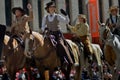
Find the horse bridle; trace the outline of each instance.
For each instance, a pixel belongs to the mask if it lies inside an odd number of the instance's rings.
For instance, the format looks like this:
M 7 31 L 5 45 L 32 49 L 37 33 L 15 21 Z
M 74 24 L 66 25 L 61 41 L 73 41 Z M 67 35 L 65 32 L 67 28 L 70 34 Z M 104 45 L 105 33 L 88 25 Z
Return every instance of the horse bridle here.
M 103 33 L 103 39 L 106 40 L 107 39 L 109 30 L 107 29 L 105 29 Z
M 17 42 L 18 43 L 17 46 L 14 46 L 16 47 L 10 50 L 16 50 L 19 46 L 20 44 L 15 38 L 11 38 L 11 40 L 14 40 L 15 39 Z M 10 45 L 10 44 L 9 43 L 9 45 Z

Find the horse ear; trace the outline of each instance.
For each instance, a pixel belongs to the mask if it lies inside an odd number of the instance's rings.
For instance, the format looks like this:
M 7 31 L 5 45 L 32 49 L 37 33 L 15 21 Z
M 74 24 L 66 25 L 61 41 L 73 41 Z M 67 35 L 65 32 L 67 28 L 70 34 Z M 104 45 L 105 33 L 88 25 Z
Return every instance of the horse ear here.
M 99 21 L 97 21 L 100 26 L 103 24 L 98 20 Z

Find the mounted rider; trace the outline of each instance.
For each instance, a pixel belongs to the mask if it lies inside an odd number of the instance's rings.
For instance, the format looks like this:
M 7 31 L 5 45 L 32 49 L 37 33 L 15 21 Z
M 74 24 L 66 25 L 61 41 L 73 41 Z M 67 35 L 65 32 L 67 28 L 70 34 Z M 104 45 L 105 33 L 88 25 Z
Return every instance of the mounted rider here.
M 46 30 L 51 34 L 49 35 L 54 35 L 55 37 L 55 41 L 57 42 L 56 49 L 58 50 L 56 50 L 60 58 L 62 63 L 65 61 L 64 58 L 65 57 L 66 57 L 66 59 L 69 63 L 73 63 L 73 60 L 71 58 L 69 53 L 68 52 L 64 53 L 64 51 L 63 46 L 62 45 L 62 49 L 60 52 L 60 48 L 59 48 L 61 44 L 60 43 L 61 38 L 63 40 L 64 40 L 63 37 L 63 35 L 60 29 L 59 21 L 60 22 L 68 24 L 69 22 L 70 21 L 68 16 L 66 12 L 62 9 L 60 10 L 61 12 L 64 16 L 61 15 L 56 13 L 56 7 L 55 2 L 51 1 L 47 3 L 45 9 L 46 10 L 48 14 L 43 17 L 42 24 L 42 28 L 41 28 L 43 32 L 46 32 Z M 65 55 L 65 56 L 61 56 L 61 55 Z M 63 51 L 63 53 L 61 52 L 62 51 Z
M 74 26 L 72 26 L 68 25 L 68 27 L 71 31 L 73 33 L 80 39 L 84 46 L 88 54 L 89 53 L 93 53 L 91 46 L 91 42 L 90 38 L 91 36 L 89 26 L 87 23 L 87 20 L 86 15 L 82 14 L 79 14 L 78 16 L 79 22 L 80 23 L 78 23 Z
M 12 23 L 11 28 L 11 32 L 13 36 L 17 36 L 18 38 L 22 38 L 21 41 L 23 39 L 25 42 L 25 48 L 24 53 L 27 54 L 29 50 L 29 46 L 28 42 L 29 44 L 30 32 L 30 28 L 28 22 L 33 20 L 33 13 L 31 4 L 28 4 L 27 7 L 29 11 L 29 16 L 25 15 L 25 10 L 20 7 L 14 7 L 12 10 L 12 11 L 15 16 L 15 18 Z
M 120 22 L 119 24 L 120 20 L 120 15 L 118 15 L 118 12 L 119 10 L 117 6 L 111 6 L 109 10 L 110 14 L 110 17 L 106 20 L 106 24 L 110 29 L 112 33 L 120 36 Z

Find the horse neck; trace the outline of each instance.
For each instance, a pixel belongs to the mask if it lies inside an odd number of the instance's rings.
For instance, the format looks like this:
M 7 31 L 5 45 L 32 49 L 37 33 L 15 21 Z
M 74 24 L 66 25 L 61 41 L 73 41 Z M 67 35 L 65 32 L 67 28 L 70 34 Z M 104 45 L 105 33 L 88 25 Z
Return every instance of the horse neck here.
M 52 45 L 50 41 L 48 40 L 44 40 L 44 45 L 42 46 L 39 45 L 39 47 L 37 47 L 35 51 L 34 56 L 40 59 L 41 60 L 47 59 L 47 58 L 53 61 L 53 59 L 58 59 L 57 56 L 55 49 Z M 37 45 L 37 44 L 36 43 L 36 45 Z
M 111 31 L 109 31 L 108 34 L 108 38 L 106 39 L 112 39 L 113 37 L 113 35 Z
M 47 41 L 44 41 L 44 46 L 42 47 L 47 47 L 45 48 L 49 49 L 53 48 L 53 46 L 49 39 L 44 39 Z

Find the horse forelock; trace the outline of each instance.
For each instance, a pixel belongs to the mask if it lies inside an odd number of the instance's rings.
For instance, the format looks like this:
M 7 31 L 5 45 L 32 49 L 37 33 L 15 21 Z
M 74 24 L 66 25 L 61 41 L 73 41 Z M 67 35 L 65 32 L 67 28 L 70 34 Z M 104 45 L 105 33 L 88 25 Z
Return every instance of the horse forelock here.
M 18 43 L 16 39 L 10 40 L 10 36 L 6 35 L 4 37 L 4 45 L 6 45 L 10 47 L 11 44 L 13 49 L 17 49 L 19 43 Z
M 10 37 L 6 35 L 4 37 L 4 44 L 7 45 L 10 39 Z
M 41 47 L 42 46 L 44 45 L 44 39 L 42 35 L 40 33 L 33 31 L 32 34 L 39 42 Z
M 110 30 L 108 27 L 109 26 L 103 25 L 101 25 L 99 29 L 100 35 L 101 40 L 107 40 L 103 37 L 106 37 L 107 39 L 108 35 L 108 34 Z

